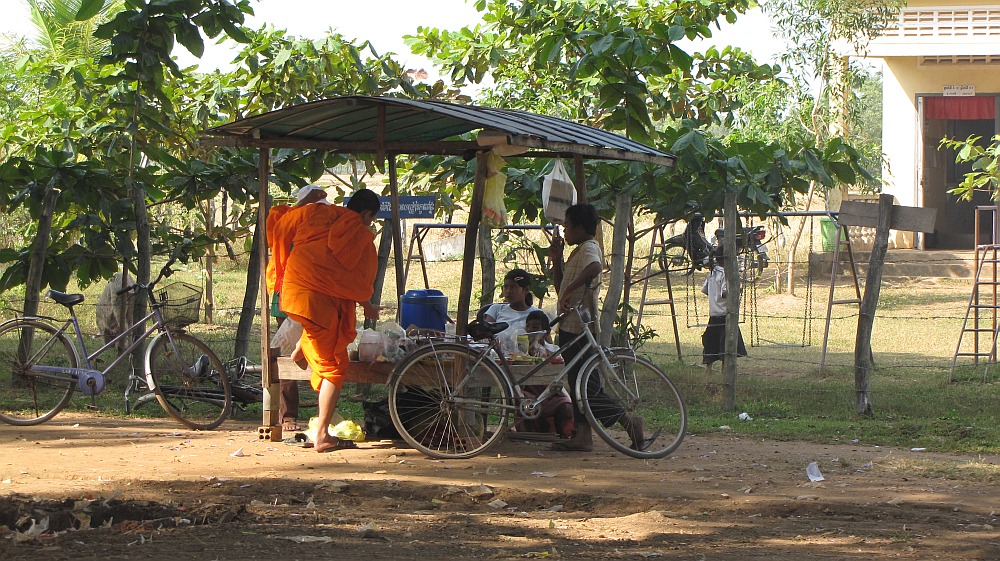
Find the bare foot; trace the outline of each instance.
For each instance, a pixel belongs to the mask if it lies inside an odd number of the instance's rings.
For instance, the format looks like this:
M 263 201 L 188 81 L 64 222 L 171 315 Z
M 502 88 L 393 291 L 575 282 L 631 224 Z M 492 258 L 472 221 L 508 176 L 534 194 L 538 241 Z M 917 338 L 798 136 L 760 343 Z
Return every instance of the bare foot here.
M 564 441 L 553 443 L 550 449 L 554 451 L 578 451 L 589 452 L 593 450 L 593 441 L 591 427 L 585 422 L 576 422 L 576 431 L 573 437 Z
M 334 451 L 357 448 L 356 443 L 352 441 L 330 437 L 330 440 L 326 440 L 322 442 L 316 442 L 314 446 L 316 452 L 321 453 L 334 452 Z

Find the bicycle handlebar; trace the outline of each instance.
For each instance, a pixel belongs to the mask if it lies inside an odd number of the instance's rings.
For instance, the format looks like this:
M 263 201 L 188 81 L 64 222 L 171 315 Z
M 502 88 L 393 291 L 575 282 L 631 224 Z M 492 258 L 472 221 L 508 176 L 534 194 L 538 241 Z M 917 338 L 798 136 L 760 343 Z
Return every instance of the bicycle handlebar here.
M 175 263 L 179 256 L 179 250 L 175 250 L 171 255 L 167 262 L 161 269 L 158 275 L 154 280 L 147 284 L 134 283 L 128 286 L 116 291 L 115 295 L 121 295 L 143 288 L 149 288 L 154 286 L 161 280 L 172 275 L 171 265 Z

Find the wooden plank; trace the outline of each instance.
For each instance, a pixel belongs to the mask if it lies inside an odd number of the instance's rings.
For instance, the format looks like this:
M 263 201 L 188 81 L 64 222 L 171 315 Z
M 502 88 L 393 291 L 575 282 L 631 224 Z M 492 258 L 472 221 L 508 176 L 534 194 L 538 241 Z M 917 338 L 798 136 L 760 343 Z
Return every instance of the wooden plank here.
M 933 232 L 936 219 L 936 209 L 893 205 L 889 227 L 896 230 L 926 232 Z M 855 201 L 842 201 L 838 222 L 842 225 L 874 228 L 878 227 L 879 211 L 879 205 L 875 203 L 867 203 Z

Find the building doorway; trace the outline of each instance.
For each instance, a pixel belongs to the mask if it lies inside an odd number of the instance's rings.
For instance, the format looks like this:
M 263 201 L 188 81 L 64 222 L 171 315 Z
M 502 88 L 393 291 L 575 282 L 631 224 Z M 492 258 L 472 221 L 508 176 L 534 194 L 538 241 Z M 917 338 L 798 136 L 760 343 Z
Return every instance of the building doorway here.
M 936 231 L 925 236 L 924 245 L 925 249 L 973 249 L 975 242 L 975 207 L 994 204 L 989 193 L 976 191 L 971 201 L 959 201 L 957 196 L 949 192 L 962 182 L 965 174 L 971 171 L 971 164 L 956 164 L 954 150 L 939 147 L 942 138 L 965 139 L 971 136 L 981 136 L 981 144 L 989 142 L 998 131 L 996 106 L 997 98 L 993 96 L 946 97 L 940 96 L 923 96 L 922 161 L 921 179 L 922 207 L 937 209 Z M 991 220 L 984 215 L 985 220 L 980 225 L 979 243 L 989 243 L 993 225 Z

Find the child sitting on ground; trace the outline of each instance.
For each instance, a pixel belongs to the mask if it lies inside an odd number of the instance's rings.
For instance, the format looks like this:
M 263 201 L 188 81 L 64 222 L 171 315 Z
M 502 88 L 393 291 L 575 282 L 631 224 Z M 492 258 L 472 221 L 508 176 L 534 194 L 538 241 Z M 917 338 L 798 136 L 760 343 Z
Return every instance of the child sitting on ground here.
M 537 419 L 523 421 L 522 430 L 531 432 L 556 433 L 562 438 L 571 438 L 574 430 L 574 418 L 571 399 L 565 389 L 561 389 L 558 393 L 551 395 L 540 404 L 541 412 Z M 559 348 L 551 343 L 549 319 L 546 313 L 540 310 L 535 310 L 528 315 L 525 321 L 525 330 L 529 337 L 529 355 L 537 357 L 547 357 Z M 532 399 L 537 397 L 546 389 L 547 385 L 529 385 L 521 387 L 525 396 Z

